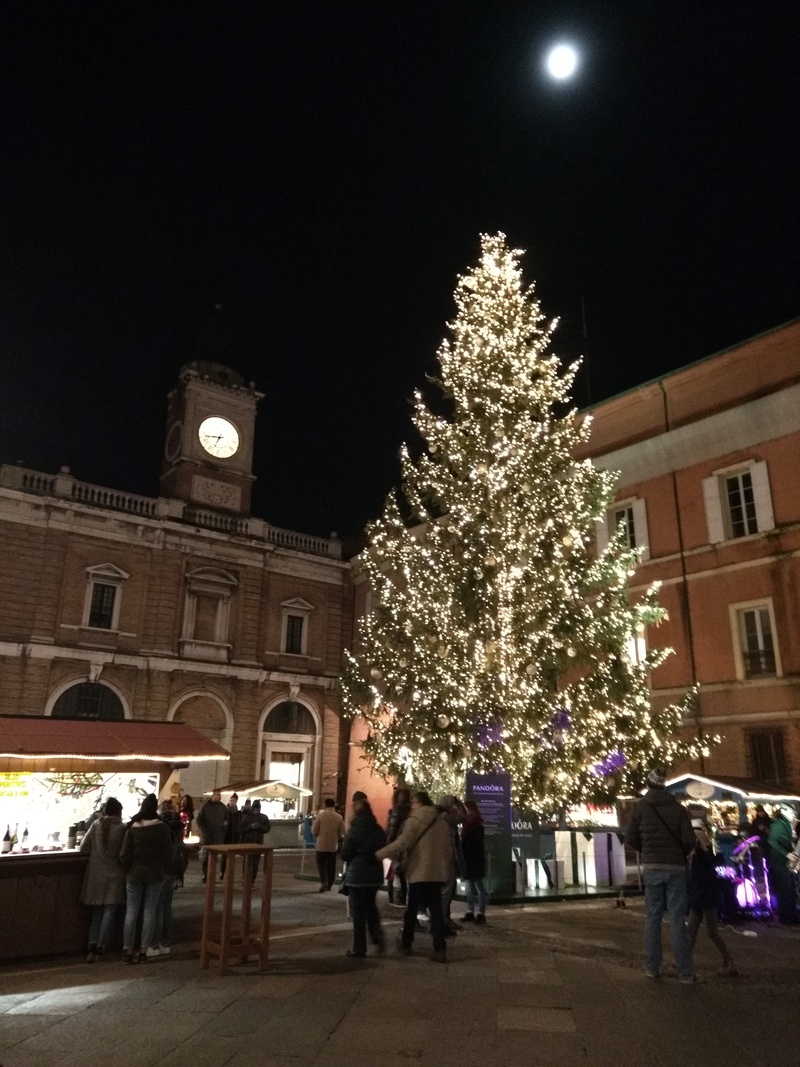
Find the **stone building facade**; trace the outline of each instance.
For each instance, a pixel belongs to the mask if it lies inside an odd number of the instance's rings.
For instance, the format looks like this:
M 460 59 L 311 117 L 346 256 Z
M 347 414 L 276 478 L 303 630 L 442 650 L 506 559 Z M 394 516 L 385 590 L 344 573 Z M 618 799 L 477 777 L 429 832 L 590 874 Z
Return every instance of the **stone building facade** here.
M 349 571 L 338 541 L 276 528 L 249 513 L 255 415 L 260 395 L 234 372 L 216 363 L 187 364 L 170 398 L 160 496 L 153 499 L 78 481 L 66 468 L 54 475 L 9 465 L 0 468 L 0 712 L 9 714 L 180 721 L 193 726 L 231 752 L 231 763 L 185 770 L 184 789 L 197 797 L 214 784 L 271 777 L 290 779 L 312 790 L 311 804 L 338 793 L 347 761 L 336 691 L 344 642 L 350 637 L 352 613 Z
M 652 676 L 653 702 L 664 705 L 700 682 L 697 721 L 686 727 L 694 732 L 725 737 L 700 767 L 681 768 L 719 778 L 748 778 L 800 791 L 800 321 L 795 321 L 593 407 L 593 431 L 586 452 L 598 465 L 621 472 L 615 501 L 598 528 L 599 548 L 616 529 L 643 554 L 632 585 L 643 587 L 658 579 L 668 619 L 643 638 L 657 647 L 672 647 L 675 652 Z

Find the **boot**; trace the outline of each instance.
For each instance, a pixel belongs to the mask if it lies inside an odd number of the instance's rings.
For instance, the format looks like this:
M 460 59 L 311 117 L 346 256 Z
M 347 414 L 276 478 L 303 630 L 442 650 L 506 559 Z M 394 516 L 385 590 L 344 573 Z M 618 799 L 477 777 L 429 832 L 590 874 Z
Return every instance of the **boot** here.
M 732 960 L 727 960 L 719 970 L 718 975 L 725 977 L 737 977 L 739 974 L 738 970 Z

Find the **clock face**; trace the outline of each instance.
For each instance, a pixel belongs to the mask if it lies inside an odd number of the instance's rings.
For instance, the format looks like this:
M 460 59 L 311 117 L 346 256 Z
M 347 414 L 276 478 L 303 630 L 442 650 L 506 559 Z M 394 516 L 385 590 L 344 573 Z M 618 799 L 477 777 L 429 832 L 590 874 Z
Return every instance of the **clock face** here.
M 212 416 L 203 420 L 198 429 L 198 435 L 201 445 L 206 452 L 217 458 L 230 458 L 238 451 L 240 442 L 238 431 L 228 420 L 217 416 Z

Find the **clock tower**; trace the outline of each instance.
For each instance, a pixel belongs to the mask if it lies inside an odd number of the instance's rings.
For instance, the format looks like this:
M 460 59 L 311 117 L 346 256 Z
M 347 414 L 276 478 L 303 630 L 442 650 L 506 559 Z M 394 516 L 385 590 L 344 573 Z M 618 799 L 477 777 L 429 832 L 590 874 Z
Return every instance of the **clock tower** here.
M 244 516 L 249 514 L 251 505 L 253 446 L 256 406 L 263 395 L 255 390 L 253 383 L 246 383 L 240 374 L 224 364 L 209 358 L 188 363 L 181 368 L 178 385 L 169 395 L 165 446 L 160 483 L 160 496 L 184 500 L 189 504 Z

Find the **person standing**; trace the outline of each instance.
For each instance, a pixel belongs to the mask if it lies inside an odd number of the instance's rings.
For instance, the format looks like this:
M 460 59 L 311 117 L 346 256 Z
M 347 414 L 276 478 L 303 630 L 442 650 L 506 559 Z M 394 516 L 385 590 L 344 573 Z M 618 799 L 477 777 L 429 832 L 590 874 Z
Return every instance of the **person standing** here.
M 157 906 L 153 945 L 160 955 L 168 955 L 171 951 L 170 946 L 172 935 L 172 910 L 174 890 L 178 884 L 183 885 L 184 858 L 183 831 L 182 823 L 170 799 L 164 799 L 159 806 L 159 816 L 168 828 L 171 836 L 172 852 L 171 860 L 165 869 L 161 892 Z
M 200 832 L 203 849 L 202 866 L 202 880 L 204 884 L 206 879 L 208 860 L 207 846 L 225 844 L 225 834 L 228 822 L 228 812 L 226 806 L 222 803 L 220 790 L 216 789 L 212 793 L 211 798 L 201 807 L 196 820 L 198 829 Z
M 184 830 L 184 837 L 190 836 L 192 824 L 194 817 L 194 804 L 191 796 L 187 794 L 182 796 L 180 800 L 179 813 Z
M 383 884 L 383 865 L 375 853 L 386 844 L 386 835 L 378 823 L 365 794 L 357 790 L 353 795 L 352 804 L 353 816 L 342 844 L 342 858 L 345 862 L 344 882 L 347 888 L 353 929 L 353 948 L 345 954 L 350 957 L 365 958 L 367 951 L 367 930 L 379 953 L 383 953 L 385 945 L 383 932 L 376 902 L 377 889 Z
M 243 811 L 240 826 L 240 839 L 242 844 L 263 844 L 264 836 L 270 832 L 271 826 L 269 818 L 261 812 L 260 800 L 255 800 L 248 811 Z M 260 856 L 255 856 L 253 860 L 252 879 L 254 883 L 260 867 Z
M 485 925 L 486 920 L 485 916 L 487 901 L 487 893 L 484 880 L 486 863 L 485 854 L 485 827 L 479 808 L 473 799 L 465 801 L 466 817 L 461 833 L 462 848 L 465 870 L 467 909 L 462 921 Z
M 726 978 L 738 976 L 738 971 L 718 927 L 719 907 L 719 885 L 717 875 L 718 858 L 713 852 L 705 824 L 700 818 L 692 821 L 696 842 L 689 859 L 689 905 L 688 930 L 690 945 L 693 950 L 701 921 L 705 920 L 708 936 L 718 949 L 723 959 L 723 965 L 718 973 Z
M 344 819 L 335 809 L 335 801 L 331 798 L 326 798 L 324 808 L 318 813 L 311 826 L 311 831 L 315 839 L 316 859 L 320 881 L 319 893 L 330 891 L 335 880 L 337 851 L 344 834 Z
M 434 962 L 447 963 L 446 934 L 442 906 L 442 890 L 452 871 L 452 845 L 450 828 L 425 791 L 412 793 L 410 800 L 411 812 L 399 836 L 375 854 L 378 859 L 395 858 L 404 852 L 408 891 L 407 906 L 404 914 L 402 932 L 397 942 L 397 949 L 404 955 L 411 955 L 417 914 L 428 909 L 434 950 L 431 958 Z
M 224 838 L 224 844 L 239 844 L 241 840 L 241 827 L 240 827 L 242 815 L 238 808 L 238 794 L 233 793 L 228 802 L 226 815 L 227 821 Z M 227 863 L 227 856 L 223 854 L 221 864 L 220 881 L 223 878 Z
M 84 876 L 80 897 L 81 902 L 91 907 L 91 914 L 87 961 L 92 963 L 103 956 L 113 929 L 115 917 L 120 904 L 126 900 L 125 876 L 119 862 L 120 853 L 126 830 L 122 823 L 122 806 L 117 799 L 109 796 L 104 805 L 104 814 L 92 823 L 80 846 L 80 852 L 90 857 Z
M 777 900 L 778 920 L 785 925 L 796 925 L 798 921 L 795 899 L 795 892 L 793 880 L 788 864 L 788 856 L 793 847 L 792 825 L 782 810 L 778 809 L 774 814 L 769 827 L 766 845 L 766 855 L 771 889 Z
M 399 787 L 394 791 L 392 807 L 389 812 L 386 832 L 387 838 L 387 844 L 393 842 L 399 835 L 410 813 L 410 791 L 404 787 Z M 397 905 L 405 907 L 407 895 L 407 881 L 401 865 L 395 870 L 395 864 L 391 864 L 387 873 L 387 880 L 388 902 L 394 906 L 394 887 L 395 877 L 399 881 L 400 889 Z
M 642 854 L 645 895 L 645 964 L 647 977 L 660 977 L 662 959 L 661 926 L 665 909 L 669 915 L 676 965 L 680 981 L 685 984 L 697 982 L 686 924 L 687 902 L 687 858 L 695 843 L 695 837 L 687 811 L 665 788 L 666 768 L 658 766 L 650 771 L 647 781 L 650 787 L 645 795 L 634 805 L 625 835 L 626 844 Z
M 157 908 L 164 879 L 172 861 L 173 850 L 171 833 L 168 827 L 158 816 L 158 802 L 155 794 L 148 794 L 144 799 L 140 809 L 128 825 L 120 853 L 120 863 L 126 874 L 126 890 L 127 902 L 123 940 L 123 961 L 129 964 L 141 962 L 147 957 L 161 955 L 155 943 L 155 928 Z M 137 925 L 142 906 L 144 911 L 139 955 L 134 953 Z

